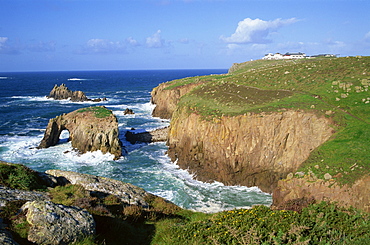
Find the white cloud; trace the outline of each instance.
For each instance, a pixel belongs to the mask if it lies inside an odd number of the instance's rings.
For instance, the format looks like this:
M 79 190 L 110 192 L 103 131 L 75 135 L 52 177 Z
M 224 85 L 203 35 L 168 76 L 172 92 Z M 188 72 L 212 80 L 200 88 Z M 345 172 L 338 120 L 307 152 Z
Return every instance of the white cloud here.
M 56 42 L 55 41 L 51 41 L 47 42 L 39 41 L 39 42 L 32 44 L 28 47 L 28 50 L 35 52 L 48 52 L 55 51 L 56 46 Z
M 161 36 L 161 30 L 159 30 L 151 36 L 146 38 L 146 43 L 147 47 L 152 48 L 161 48 L 165 46 L 165 41 Z
M 126 38 L 126 41 L 129 45 L 134 46 L 139 46 L 140 45 L 139 42 L 131 37 L 127 37 L 129 38 Z
M 105 39 L 91 39 L 87 41 L 87 46 L 88 50 L 94 53 L 111 53 L 124 52 L 126 48 L 125 44 L 120 42 L 116 42 Z
M 274 31 L 283 26 L 288 25 L 294 23 L 298 21 L 296 18 L 284 19 L 279 18 L 272 21 L 266 21 L 259 19 L 253 19 L 247 18 L 239 22 L 235 32 L 229 37 L 220 36 L 220 37 L 224 42 L 229 43 L 243 44 L 252 43 L 265 43 L 272 42 L 268 38 L 269 34 Z
M 370 42 L 370 31 L 366 34 L 365 35 L 365 40 L 366 42 Z
M 18 54 L 19 52 L 19 51 L 17 47 L 10 44 L 9 43 L 9 38 L 7 37 L 0 37 L 0 54 Z

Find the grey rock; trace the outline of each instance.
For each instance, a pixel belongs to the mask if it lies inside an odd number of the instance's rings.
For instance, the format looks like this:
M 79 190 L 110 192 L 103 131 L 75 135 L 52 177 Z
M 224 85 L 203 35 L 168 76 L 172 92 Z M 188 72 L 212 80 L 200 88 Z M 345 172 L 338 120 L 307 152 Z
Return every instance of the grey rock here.
M 145 207 L 149 206 L 145 199 L 148 194 L 145 190 L 141 188 L 128 183 L 108 178 L 85 174 L 68 171 L 58 170 L 47 170 L 46 173 L 53 176 L 58 177 L 63 177 L 71 183 L 83 186 L 86 190 L 99 193 L 111 194 L 116 196 L 123 202 L 130 205 L 139 205 Z
M 47 193 L 35 191 L 29 191 L 14 189 L 2 186 L 0 186 L 0 207 L 1 207 L 5 206 L 8 202 L 12 201 L 23 200 L 29 201 L 44 200 L 50 200 L 50 198 Z
M 26 212 L 26 217 L 27 221 L 31 226 L 28 236 L 28 240 L 35 243 L 40 244 L 62 245 L 71 243 L 82 239 L 87 236 L 95 234 L 95 222 L 91 214 L 81 208 L 56 204 L 46 201 L 34 201 L 25 203 L 22 207 L 21 210 Z

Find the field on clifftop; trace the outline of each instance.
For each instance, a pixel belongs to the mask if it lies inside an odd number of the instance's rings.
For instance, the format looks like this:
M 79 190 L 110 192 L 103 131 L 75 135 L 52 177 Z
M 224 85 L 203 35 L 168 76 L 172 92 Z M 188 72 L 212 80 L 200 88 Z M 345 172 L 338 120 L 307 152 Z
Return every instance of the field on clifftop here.
M 280 112 L 291 109 L 314 113 L 320 117 L 325 117 L 331 120 L 331 126 L 335 132 L 331 139 L 312 152 L 310 156 L 302 165 L 299 171 L 307 172 L 311 171 L 319 178 L 324 179 L 324 175 L 328 174 L 340 184 L 351 184 L 357 179 L 370 172 L 370 153 L 368 143 L 370 139 L 370 57 L 359 57 L 307 59 L 297 60 L 258 60 L 233 65 L 228 74 L 194 77 L 171 81 L 166 89 L 171 89 L 191 83 L 200 84 L 180 99 L 179 107 L 187 109 L 189 113 L 195 113 L 201 115 L 204 120 L 212 120 L 224 116 L 234 116 L 242 114 Z

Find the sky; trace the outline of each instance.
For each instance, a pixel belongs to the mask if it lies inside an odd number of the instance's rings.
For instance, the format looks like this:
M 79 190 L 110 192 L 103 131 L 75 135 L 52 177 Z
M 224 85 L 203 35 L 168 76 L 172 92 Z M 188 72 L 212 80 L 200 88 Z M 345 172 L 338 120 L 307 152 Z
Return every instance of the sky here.
M 227 69 L 233 64 L 262 58 L 267 53 L 303 52 L 309 55 L 324 54 L 334 54 L 342 56 L 370 55 L 370 0 L 365 0 L 0 0 L 0 72 L 35 71 L 112 70 L 183 69 Z

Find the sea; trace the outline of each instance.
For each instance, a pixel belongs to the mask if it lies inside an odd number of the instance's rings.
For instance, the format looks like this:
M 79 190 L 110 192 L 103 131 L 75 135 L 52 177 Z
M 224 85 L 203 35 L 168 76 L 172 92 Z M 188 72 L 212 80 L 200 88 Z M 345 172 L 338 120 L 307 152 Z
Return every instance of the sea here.
M 49 169 L 59 169 L 101 176 L 111 178 L 136 185 L 151 193 L 162 197 L 184 208 L 196 211 L 211 213 L 238 208 L 248 208 L 254 205 L 269 205 L 273 202 L 271 195 L 263 192 L 258 187 L 228 186 L 218 182 L 207 183 L 195 180 L 193 175 L 187 170 L 181 169 L 166 156 L 167 147 L 165 142 L 145 144 L 131 144 L 125 140 L 125 131 L 133 129 L 147 131 L 168 126 L 171 121 L 151 116 L 154 106 L 150 101 L 152 89 L 161 83 L 185 77 L 228 73 L 225 69 L 217 70 L 143 70 L 121 71 L 83 71 L 53 72 L 0 72 L 0 160 L 13 163 L 23 164 L 37 171 L 45 171 Z M 120 138 L 125 148 L 124 155 L 118 160 L 113 160 L 113 154 L 103 154 L 99 151 L 86 153 L 81 155 L 72 150 L 71 143 L 67 140 L 69 136 L 67 130 L 62 132 L 59 143 L 55 146 L 45 149 L 36 149 L 43 136 L 50 118 L 82 108 L 96 105 L 102 105 L 113 111 L 119 122 Z M 54 86 L 64 84 L 72 91 L 80 90 L 84 92 L 89 99 L 107 98 L 107 101 L 97 102 L 72 102 L 68 100 L 57 100 L 46 98 Z M 135 114 L 129 115 L 123 115 L 126 108 L 132 109 Z

